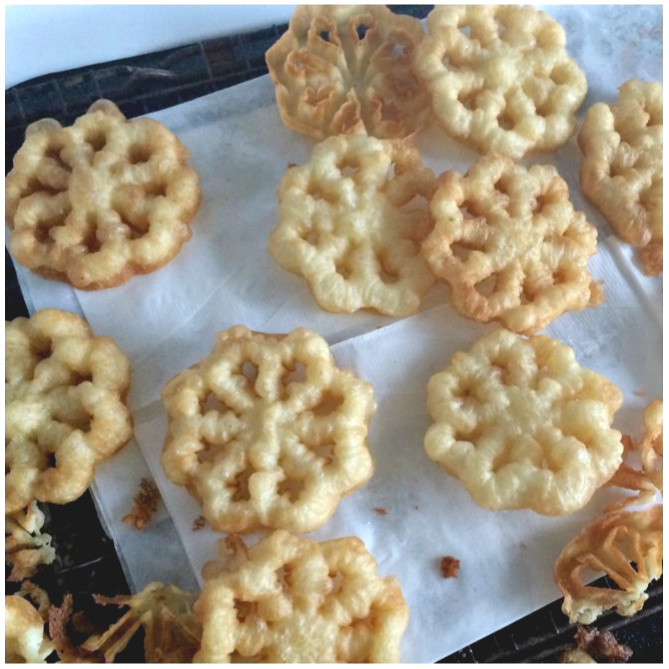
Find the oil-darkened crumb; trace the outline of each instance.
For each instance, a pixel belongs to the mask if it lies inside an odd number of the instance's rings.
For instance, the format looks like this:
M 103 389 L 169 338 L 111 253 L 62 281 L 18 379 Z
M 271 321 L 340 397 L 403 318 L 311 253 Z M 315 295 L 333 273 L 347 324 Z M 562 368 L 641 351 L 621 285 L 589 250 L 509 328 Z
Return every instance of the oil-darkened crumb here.
M 595 627 L 578 625 L 575 637 L 576 647 L 592 656 L 596 661 L 601 662 L 622 663 L 628 661 L 632 655 L 632 650 L 627 646 L 619 643 L 611 632 L 607 630 L 599 630 Z
M 142 478 L 138 492 L 134 499 L 134 505 L 130 512 L 123 518 L 123 522 L 135 526 L 137 530 L 142 531 L 149 523 L 154 513 L 156 512 L 160 498 L 160 493 L 155 483 L 151 480 L 147 478 Z
M 443 578 L 458 578 L 458 571 L 460 567 L 460 561 L 452 556 L 445 556 L 441 558 L 440 567 Z
M 633 393 L 637 396 L 642 397 L 646 395 L 646 391 L 640 390 L 638 390 Z
M 374 510 L 377 514 L 384 516 L 388 514 L 388 513 L 387 509 L 380 507 L 374 508 Z
M 193 523 L 192 527 L 192 531 L 197 531 L 201 529 L 205 526 L 206 522 L 206 521 L 205 517 L 201 515 L 196 518 Z

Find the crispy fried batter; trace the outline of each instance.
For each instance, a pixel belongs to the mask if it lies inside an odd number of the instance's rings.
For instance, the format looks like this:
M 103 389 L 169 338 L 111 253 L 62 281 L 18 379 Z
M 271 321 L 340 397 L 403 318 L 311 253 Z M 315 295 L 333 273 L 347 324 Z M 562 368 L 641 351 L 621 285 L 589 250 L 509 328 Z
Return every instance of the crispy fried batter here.
M 611 632 L 607 630 L 599 630 L 593 627 L 578 625 L 575 640 L 578 649 L 581 649 L 589 654 L 596 660 L 617 663 L 627 662 L 631 657 L 633 653 L 631 649 L 627 646 L 619 643 Z
M 555 564 L 554 577 L 556 583 L 564 595 L 562 609 L 572 623 L 590 624 L 606 611 L 614 608 L 620 616 L 632 616 L 641 609 L 647 597 L 646 590 L 651 580 L 659 578 L 662 573 L 662 505 L 654 505 L 638 512 L 615 508 L 586 526 L 564 549 Z M 591 570 L 606 573 L 619 589 L 584 585 L 582 575 Z
M 159 502 L 161 498 L 158 488 L 153 480 L 146 478 L 142 478 L 140 482 L 139 490 L 134 499 L 133 507 L 129 513 L 122 518 L 123 522 L 135 526 L 138 531 L 144 530 L 151 520 L 158 507 Z
M 663 210 L 663 107 L 662 84 L 630 79 L 621 86 L 617 100 L 610 105 L 600 102 L 589 109 L 578 137 L 583 156 L 580 178 L 584 193 L 602 212 L 619 238 L 639 248 L 644 270 L 649 275 L 659 274 L 662 270 Z
M 565 50 L 565 33 L 558 23 L 545 13 L 528 6 L 458 5 L 437 7 L 427 16 L 428 35 L 417 48 L 414 68 L 430 92 L 435 116 L 443 130 L 450 136 L 483 153 L 491 151 L 517 159 L 533 153 L 553 151 L 567 141 L 576 128 L 575 114 L 586 95 L 587 85 L 585 74 Z
M 498 155 L 488 155 L 478 160 L 464 176 L 456 172 L 446 172 L 439 177 L 437 189 L 430 203 L 430 214 L 436 225 L 423 244 L 423 253 L 435 275 L 450 284 L 454 305 L 461 314 L 480 322 L 499 321 L 508 329 L 524 334 L 535 333 L 567 310 L 579 310 L 602 301 L 601 288 L 588 273 L 587 262 L 596 252 L 597 231 L 571 203 L 567 184 L 552 165 L 536 165 L 528 169 Z
M 285 125 L 295 131 L 322 139 L 330 135 L 362 133 L 381 138 L 402 138 L 414 133 L 426 124 L 430 116 L 429 97 L 412 70 L 415 47 L 422 40 L 424 33 L 419 21 L 413 17 L 396 15 L 384 6 L 313 6 L 298 6 L 287 31 L 266 53 L 266 63 L 275 87 L 277 104 Z
M 644 411 L 643 419 L 646 430 L 644 437 L 637 443 L 628 435 L 623 435 L 623 442 L 626 455 L 638 453 L 641 467 L 636 467 L 624 460 L 608 485 L 639 491 L 641 500 L 652 497 L 656 490 L 663 493 L 663 475 L 662 471 L 663 449 L 663 429 L 662 420 L 663 400 L 656 400 L 647 405 Z M 622 505 L 628 505 L 628 500 L 623 500 Z
M 148 585 L 139 593 L 129 596 L 105 597 L 96 594 L 95 601 L 100 604 L 130 608 L 127 612 L 103 634 L 90 637 L 82 644 L 82 648 L 88 651 L 101 654 L 107 663 L 113 662 L 116 655 L 124 649 L 141 626 L 145 629 L 144 654 L 147 663 L 190 663 L 199 647 L 201 632 L 200 627 L 193 613 L 194 596 L 174 586 L 153 582 Z
M 334 512 L 341 498 L 362 486 L 372 475 L 373 465 L 367 442 L 368 423 L 376 406 L 371 385 L 357 378 L 352 372 L 338 369 L 325 339 L 301 327 L 286 335 L 255 333 L 240 325 L 219 334 L 213 354 L 169 381 L 162 394 L 170 423 L 161 460 L 167 476 L 175 483 L 185 486 L 202 503 L 205 516 L 214 529 L 233 532 L 250 532 L 265 527 L 307 532 L 321 526 Z
M 251 547 L 238 546 L 233 556 L 225 555 L 228 567 L 211 571 L 195 606 L 195 612 L 203 626 L 201 649 L 195 657 L 195 662 L 331 662 L 397 662 L 400 658 L 400 640 L 408 622 L 408 610 L 395 577 L 380 578 L 374 558 L 368 553 L 360 539 L 351 537 L 319 543 L 278 530 Z M 227 554 L 230 545 L 223 547 Z
M 152 272 L 172 259 L 191 235 L 190 224 L 198 208 L 200 196 L 197 173 L 186 164 L 188 150 L 165 126 L 147 117 L 128 121 L 114 104 L 100 99 L 70 127 L 63 127 L 54 119 L 43 119 L 28 126 L 24 143 L 14 158 L 14 167 L 6 179 L 6 220 L 11 230 L 10 251 L 18 262 L 46 278 L 66 282 L 80 289 L 93 290 L 119 285 L 134 275 Z
M 425 450 L 446 472 L 460 479 L 477 503 L 490 510 L 527 508 L 546 515 L 568 514 L 583 507 L 597 489 L 612 476 L 621 463 L 623 449 L 620 432 L 610 428 L 614 414 L 622 402 L 622 394 L 616 386 L 597 373 L 580 367 L 571 348 L 545 336 L 536 335 L 527 339 L 500 328 L 477 341 L 469 352 L 456 352 L 448 367 L 431 378 L 428 385 L 428 409 L 434 420 L 425 437 Z
M 26 508 L 12 514 L 5 516 L 5 560 L 12 565 L 12 570 L 7 580 L 12 581 L 22 581 L 34 575 L 39 565 L 52 563 L 55 558 L 55 551 L 51 544 L 52 537 L 48 534 L 41 532 L 45 519 L 44 515 L 34 500 Z
M 53 646 L 44 632 L 44 623 L 38 611 L 25 598 L 15 595 L 5 597 L 5 663 L 44 663 L 53 650 Z
M 339 137 L 330 138 L 316 146 L 308 163 L 287 171 L 279 186 L 279 224 L 270 234 L 269 253 L 286 270 L 305 277 L 318 304 L 327 311 L 349 313 L 368 308 L 385 315 L 404 316 L 416 312 L 423 296 L 435 281 L 420 251 L 420 244 L 431 229 L 427 209 L 435 185 L 433 172 L 422 165 L 418 149 L 408 140 L 380 140 L 365 136 Z
M 447 579 L 453 578 L 457 579 L 461 561 L 451 556 L 445 556 L 441 558 L 440 565 L 440 570 L 443 577 Z
M 96 466 L 126 444 L 132 433 L 132 419 L 125 400 L 130 380 L 130 363 L 111 338 L 94 336 L 87 323 L 77 315 L 55 309 L 43 309 L 29 319 L 19 318 L 6 324 L 5 333 L 5 424 L 6 446 L 5 512 L 11 514 L 19 511 L 34 500 L 61 504 L 78 499 L 91 484 Z

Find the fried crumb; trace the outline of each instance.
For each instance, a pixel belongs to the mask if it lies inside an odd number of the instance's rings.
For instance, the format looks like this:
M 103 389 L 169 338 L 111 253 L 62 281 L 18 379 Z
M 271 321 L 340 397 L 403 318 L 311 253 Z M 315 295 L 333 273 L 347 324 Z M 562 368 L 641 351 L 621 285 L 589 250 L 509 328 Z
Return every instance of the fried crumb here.
M 377 514 L 384 516 L 388 514 L 388 513 L 387 509 L 380 507 L 374 508 L 374 510 Z
M 632 655 L 632 650 L 627 646 L 619 643 L 611 632 L 607 630 L 599 630 L 595 627 L 578 625 L 575 637 L 576 648 L 583 651 L 592 656 L 595 661 L 602 662 L 620 663 L 628 661 Z
M 441 558 L 440 567 L 443 578 L 458 578 L 458 571 L 460 567 L 460 561 L 452 556 L 445 556 Z
M 577 648 L 572 648 L 564 651 L 557 657 L 557 662 L 560 663 L 597 663 L 588 653 L 581 649 Z
M 297 166 L 297 163 L 293 162 L 288 162 L 287 164 L 287 168 L 289 169 Z
M 634 393 L 637 396 L 642 397 L 646 395 L 647 394 L 646 391 L 640 390 L 634 391 Z
M 205 526 L 206 522 L 206 520 L 204 516 L 200 515 L 193 521 L 192 530 L 193 531 L 197 531 L 201 529 Z
M 146 478 L 142 478 L 139 488 L 139 491 L 135 497 L 133 507 L 127 515 L 122 518 L 123 522 L 135 526 L 137 530 L 141 531 L 146 528 L 157 509 L 160 498 L 160 493 L 155 483 L 150 479 Z

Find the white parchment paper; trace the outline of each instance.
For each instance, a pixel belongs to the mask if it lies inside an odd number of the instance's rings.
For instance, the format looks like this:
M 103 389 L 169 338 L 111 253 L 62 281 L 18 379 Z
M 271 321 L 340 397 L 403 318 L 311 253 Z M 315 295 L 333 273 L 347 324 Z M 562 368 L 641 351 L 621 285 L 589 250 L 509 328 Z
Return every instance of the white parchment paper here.
M 156 578 L 179 579 L 192 588 L 203 563 L 214 556 L 218 535 L 207 529 L 192 531 L 193 520 L 202 513 L 193 498 L 166 480 L 158 463 L 167 424 L 158 396 L 167 379 L 210 353 L 216 332 L 238 323 L 257 330 L 282 333 L 304 325 L 328 338 L 338 363 L 373 383 L 379 407 L 369 431 L 376 473 L 368 485 L 344 500 L 327 526 L 309 535 L 321 539 L 353 534 L 361 537 L 378 560 L 380 573 L 398 575 L 412 616 L 403 643 L 403 659 L 408 662 L 433 662 L 560 596 L 552 580 L 552 564 L 567 540 L 603 506 L 611 492 L 601 491 L 582 512 L 563 518 L 544 518 L 530 512 L 489 513 L 476 506 L 462 486 L 439 470 L 425 455 L 421 442 L 430 420 L 425 408 L 425 387 L 431 374 L 445 367 L 455 350 L 464 349 L 493 328 L 464 320 L 451 308 L 446 288 L 434 287 L 418 315 L 400 321 L 370 314 L 336 315 L 319 310 L 303 280 L 278 268 L 266 252 L 268 236 L 276 221 L 276 189 L 288 163 L 304 163 L 314 142 L 284 128 L 275 106 L 271 82 L 266 77 L 151 115 L 173 129 L 192 152 L 191 162 L 201 175 L 202 206 L 193 225 L 193 237 L 176 259 L 161 270 L 111 290 L 84 293 L 40 279 L 18 267 L 18 276 L 31 311 L 50 305 L 82 311 L 97 333 L 113 336 L 130 359 L 134 370 L 131 398 L 139 447 L 105 464 L 96 483 L 96 499 L 135 585 Z M 591 274 L 605 282 L 606 302 L 597 308 L 563 315 L 545 332 L 574 347 L 580 363 L 607 376 L 624 390 L 625 405 L 616 417 L 615 427 L 635 434 L 640 431 L 642 406 L 662 394 L 662 282 L 642 276 L 628 247 L 608 237 L 609 229 L 597 211 L 584 200 L 578 184 L 579 152 L 574 138 L 555 154 L 527 161 L 553 163 L 570 185 L 573 202 L 600 231 L 600 251 L 591 263 Z M 661 81 L 661 7 L 577 7 L 547 7 L 566 27 L 569 49 L 587 73 L 591 88 L 581 114 L 596 100 L 615 100 L 617 86 L 632 77 Z M 149 469 L 159 486 L 167 509 L 149 542 L 119 522 L 131 504 L 140 472 Z M 425 163 L 438 173 L 446 169 L 466 170 L 477 157 L 431 127 L 418 140 Z M 452 555 L 462 562 L 459 579 L 441 579 L 438 562 L 442 555 Z

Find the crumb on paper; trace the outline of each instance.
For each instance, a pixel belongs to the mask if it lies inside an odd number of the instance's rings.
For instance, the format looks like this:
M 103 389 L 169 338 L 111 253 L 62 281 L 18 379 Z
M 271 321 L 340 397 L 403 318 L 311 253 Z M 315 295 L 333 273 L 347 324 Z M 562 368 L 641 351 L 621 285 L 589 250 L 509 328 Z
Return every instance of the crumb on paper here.
M 388 514 L 388 510 L 382 507 L 377 507 L 373 510 L 378 514 L 384 516 Z
M 646 391 L 641 390 L 637 390 L 633 392 L 636 396 L 643 397 L 646 395 Z
M 458 571 L 460 567 L 460 561 L 452 556 L 445 556 L 441 558 L 440 567 L 442 576 L 447 579 L 452 578 L 458 578 Z
M 287 168 L 290 169 L 297 166 L 297 163 L 293 162 L 288 162 L 287 164 Z
M 200 515 L 194 521 L 192 527 L 192 531 L 197 531 L 201 529 L 205 526 L 206 522 L 206 520 L 204 516 Z
M 632 651 L 629 647 L 618 642 L 610 631 L 606 630 L 600 630 L 594 627 L 579 625 L 575 636 L 576 648 L 585 652 L 598 662 L 604 661 L 605 662 L 620 663 L 628 661 L 632 655 Z
M 137 530 L 141 531 L 146 528 L 157 509 L 160 498 L 160 494 L 156 485 L 151 479 L 146 478 L 142 478 L 139 486 L 139 490 L 134 499 L 134 504 L 132 509 L 127 515 L 122 518 L 123 522 L 135 526 Z

